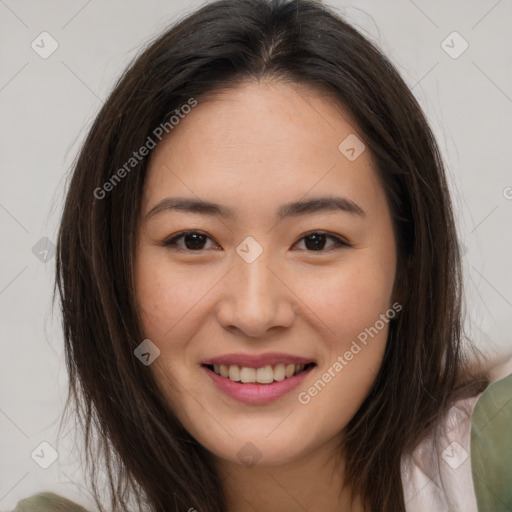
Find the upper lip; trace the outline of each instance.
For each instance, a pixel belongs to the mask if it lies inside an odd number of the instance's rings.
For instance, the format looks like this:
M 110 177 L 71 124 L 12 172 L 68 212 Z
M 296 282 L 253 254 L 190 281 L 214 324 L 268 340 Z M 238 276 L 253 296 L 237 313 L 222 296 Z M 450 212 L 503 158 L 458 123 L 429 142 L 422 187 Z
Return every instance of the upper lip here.
M 315 362 L 311 358 L 307 358 L 285 353 L 269 353 L 256 355 L 237 353 L 232 353 L 210 358 L 202 362 L 203 365 L 218 365 L 223 364 L 228 366 L 231 365 L 236 365 L 246 367 L 260 368 L 269 365 L 284 364 L 288 364 L 292 363 L 297 364 L 306 364 Z

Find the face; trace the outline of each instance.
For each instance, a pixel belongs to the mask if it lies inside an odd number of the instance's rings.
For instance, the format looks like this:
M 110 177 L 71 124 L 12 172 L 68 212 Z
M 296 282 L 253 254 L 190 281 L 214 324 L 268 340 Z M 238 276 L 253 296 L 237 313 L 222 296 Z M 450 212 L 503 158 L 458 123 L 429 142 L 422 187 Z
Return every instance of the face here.
M 178 418 L 196 440 L 223 461 L 277 465 L 296 461 L 338 438 L 367 395 L 381 365 L 390 319 L 396 315 L 392 297 L 396 263 L 396 247 L 389 208 L 370 153 L 354 137 L 358 129 L 349 112 L 337 107 L 332 97 L 304 86 L 275 83 L 249 83 L 197 104 L 155 149 L 149 163 L 138 234 L 135 273 L 137 300 L 146 337 L 158 347 L 160 354 L 149 367 Z M 191 207 L 191 201 L 204 201 L 218 206 Z M 323 198 L 334 202 L 310 201 Z

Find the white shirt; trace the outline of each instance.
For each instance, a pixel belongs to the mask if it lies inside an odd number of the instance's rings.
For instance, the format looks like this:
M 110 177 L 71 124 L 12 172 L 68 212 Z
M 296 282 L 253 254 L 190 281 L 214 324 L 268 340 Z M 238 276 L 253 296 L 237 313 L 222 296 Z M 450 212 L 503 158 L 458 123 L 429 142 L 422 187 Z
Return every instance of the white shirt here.
M 475 406 L 482 393 L 473 397 L 457 401 L 449 410 L 445 420 L 437 429 L 437 435 L 430 433 L 415 449 L 412 454 L 402 458 L 402 479 L 406 512 L 478 512 L 472 472 L 470 443 L 471 439 L 471 417 Z M 506 355 L 499 365 L 495 365 L 490 373 L 490 384 L 512 373 L 512 357 Z
M 478 512 L 471 468 L 470 440 L 471 432 L 471 414 L 481 393 L 474 397 L 457 401 L 449 410 L 444 423 L 437 428 L 437 435 L 432 433 L 419 444 L 411 455 L 402 458 L 402 480 L 404 491 L 405 506 L 407 512 Z

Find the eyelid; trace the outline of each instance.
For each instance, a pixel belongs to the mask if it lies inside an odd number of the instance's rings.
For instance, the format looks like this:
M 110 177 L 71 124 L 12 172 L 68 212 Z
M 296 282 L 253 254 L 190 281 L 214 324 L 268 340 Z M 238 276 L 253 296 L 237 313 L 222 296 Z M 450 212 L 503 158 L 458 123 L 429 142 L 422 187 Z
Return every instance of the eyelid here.
M 325 253 L 338 248 L 347 247 L 353 247 L 353 244 L 349 243 L 345 238 L 339 235 L 322 230 L 311 230 L 300 236 L 297 241 L 293 244 L 294 246 L 309 236 L 316 234 L 324 235 L 334 241 L 336 245 L 328 249 L 324 249 L 317 251 L 305 251 L 311 253 Z M 206 252 L 203 250 L 199 250 L 195 251 L 178 247 L 175 242 L 188 234 L 198 234 L 202 235 L 216 243 L 213 238 L 204 232 L 197 230 L 184 230 L 173 235 L 169 238 L 163 241 L 160 245 L 170 248 L 171 250 L 184 251 L 190 253 L 197 253 Z
M 331 239 L 335 242 L 334 246 L 330 248 L 317 251 L 305 251 L 313 254 L 316 252 L 321 254 L 337 249 L 344 247 L 354 247 L 345 238 L 340 235 L 335 234 L 327 231 L 321 230 L 312 230 L 304 234 L 292 245 L 295 245 L 303 240 L 303 239 L 315 234 L 323 235 L 327 238 Z
M 198 234 L 202 235 L 216 243 L 211 236 L 199 230 L 184 230 L 173 235 L 169 238 L 163 241 L 160 245 L 167 247 L 173 250 L 180 250 L 191 253 L 200 253 L 205 251 L 203 250 L 193 251 L 176 246 L 175 242 L 181 238 L 188 234 Z

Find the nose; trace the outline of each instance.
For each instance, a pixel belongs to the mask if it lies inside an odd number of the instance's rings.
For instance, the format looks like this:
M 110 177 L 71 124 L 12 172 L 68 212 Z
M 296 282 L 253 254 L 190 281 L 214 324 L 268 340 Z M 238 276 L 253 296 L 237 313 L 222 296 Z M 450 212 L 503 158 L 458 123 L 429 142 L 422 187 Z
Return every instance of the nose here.
M 242 331 L 246 336 L 256 338 L 266 336 L 271 329 L 290 327 L 294 321 L 296 308 L 295 302 L 296 297 L 293 291 L 294 287 L 289 275 L 268 259 L 264 251 L 256 260 L 249 263 L 240 257 L 235 258 L 234 267 L 225 280 L 223 293 L 217 309 L 217 320 L 225 329 Z

